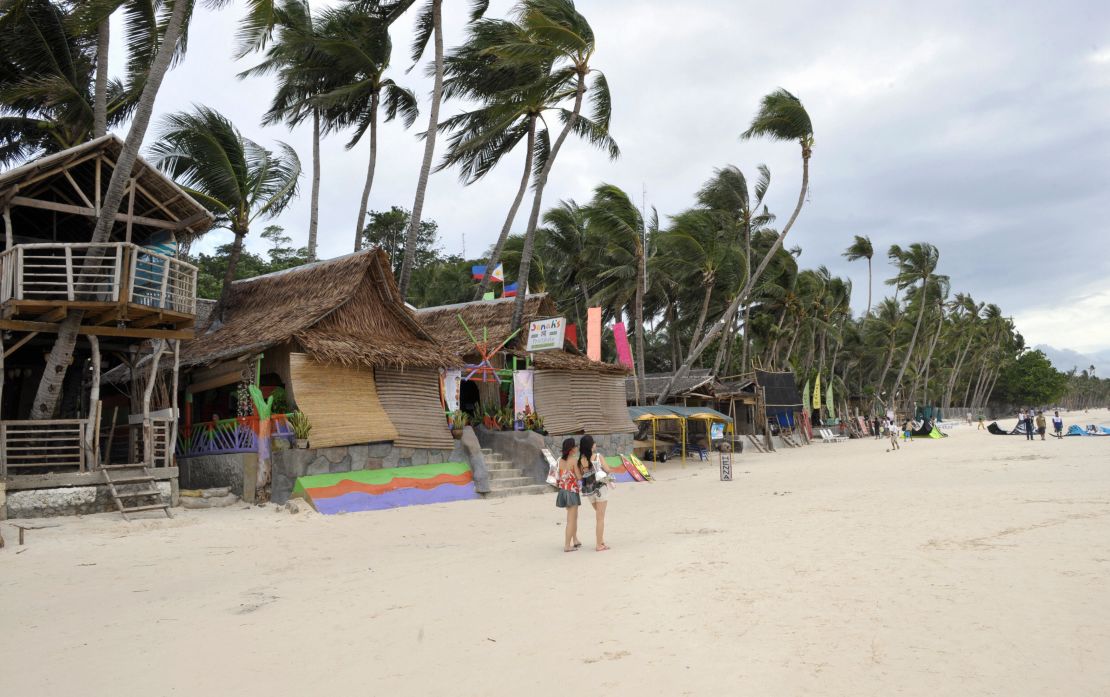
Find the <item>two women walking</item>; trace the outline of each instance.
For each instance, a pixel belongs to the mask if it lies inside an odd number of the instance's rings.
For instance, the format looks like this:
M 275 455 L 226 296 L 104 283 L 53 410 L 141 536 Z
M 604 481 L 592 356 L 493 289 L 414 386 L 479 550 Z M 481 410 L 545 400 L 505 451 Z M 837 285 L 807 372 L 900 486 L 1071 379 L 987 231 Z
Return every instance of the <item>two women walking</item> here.
M 564 552 L 576 551 L 582 546 L 577 536 L 578 510 L 584 496 L 592 505 L 596 518 L 596 551 L 605 551 L 609 549 L 604 540 L 605 513 L 612 483 L 611 473 L 600 454 L 594 451 L 594 438 L 585 434 L 577 445 L 572 437 L 564 440 L 558 465 L 556 506 L 567 510 L 567 518 L 564 545 Z

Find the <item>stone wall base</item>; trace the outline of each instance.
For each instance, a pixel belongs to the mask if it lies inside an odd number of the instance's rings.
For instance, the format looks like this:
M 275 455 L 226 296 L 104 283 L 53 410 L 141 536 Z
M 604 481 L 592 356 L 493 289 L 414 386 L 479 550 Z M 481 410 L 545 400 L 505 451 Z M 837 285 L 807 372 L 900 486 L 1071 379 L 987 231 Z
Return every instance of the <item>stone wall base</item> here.
M 44 489 L 31 489 L 6 492 L 6 514 L 8 518 L 32 518 L 112 512 L 117 510 L 106 485 L 67 487 Z M 153 482 L 159 491 L 175 505 L 177 491 L 176 480 Z

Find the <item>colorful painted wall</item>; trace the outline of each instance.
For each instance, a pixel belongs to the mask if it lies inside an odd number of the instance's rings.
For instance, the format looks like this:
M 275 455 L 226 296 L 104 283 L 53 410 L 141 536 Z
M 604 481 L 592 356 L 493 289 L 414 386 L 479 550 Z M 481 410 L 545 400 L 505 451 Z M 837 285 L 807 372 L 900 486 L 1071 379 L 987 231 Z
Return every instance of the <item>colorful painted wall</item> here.
M 449 462 L 436 464 L 304 476 L 297 479 L 292 496 L 307 499 L 319 513 L 334 514 L 474 499 L 478 498 L 470 467 L 467 463 Z

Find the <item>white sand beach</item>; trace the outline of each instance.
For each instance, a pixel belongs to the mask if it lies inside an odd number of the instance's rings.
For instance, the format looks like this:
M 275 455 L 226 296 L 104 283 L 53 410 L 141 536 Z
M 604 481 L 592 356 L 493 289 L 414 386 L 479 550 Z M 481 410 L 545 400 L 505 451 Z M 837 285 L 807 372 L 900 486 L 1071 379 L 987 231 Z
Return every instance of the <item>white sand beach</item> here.
M 610 503 L 608 552 L 562 553 L 562 516 L 551 495 L 468 502 L 330 517 L 242 506 L 125 523 L 115 515 L 52 519 L 59 527 L 28 531 L 26 547 L 17 547 L 14 527 L 0 522 L 9 545 L 0 552 L 0 670 L 3 695 L 67 696 L 238 695 L 911 695 L 1110 695 L 1110 438 L 1068 438 L 1044 442 L 997 436 L 962 425 L 943 441 L 916 441 L 890 454 L 882 441 L 855 441 L 737 457 L 735 482 L 722 482 L 708 463 L 667 464 L 654 484 L 623 484 Z M 583 541 L 591 541 L 593 513 L 582 510 Z

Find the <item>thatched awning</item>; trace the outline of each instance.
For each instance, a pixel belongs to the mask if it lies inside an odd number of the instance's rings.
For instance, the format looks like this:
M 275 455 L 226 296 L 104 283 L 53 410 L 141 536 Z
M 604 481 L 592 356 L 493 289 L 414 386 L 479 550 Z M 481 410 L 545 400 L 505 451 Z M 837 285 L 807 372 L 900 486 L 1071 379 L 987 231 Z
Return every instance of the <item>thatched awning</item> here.
M 449 367 L 461 365 L 461 361 L 429 336 L 401 299 L 384 251 L 373 249 L 326 261 L 318 262 L 233 283 L 223 323 L 214 328 L 217 318 L 212 317 L 210 327 L 201 326 L 195 339 L 183 346 L 182 361 L 183 366 L 205 365 L 257 353 L 269 347 L 291 341 L 317 361 L 352 367 Z

